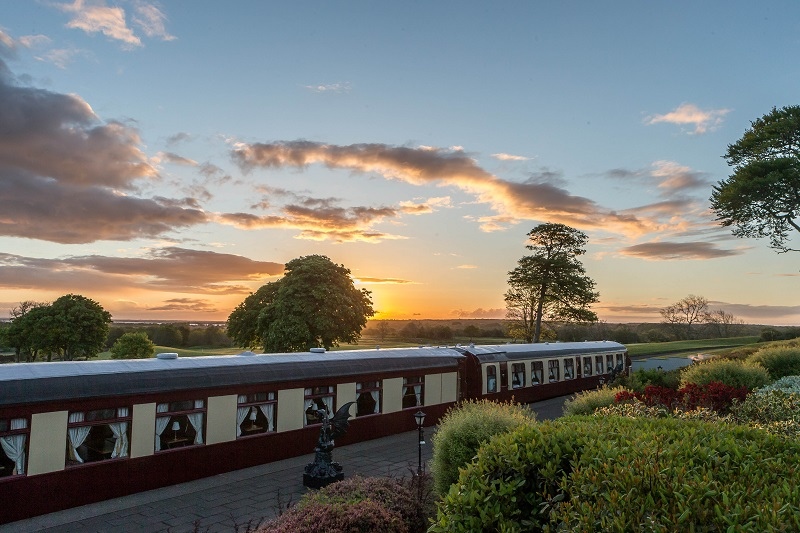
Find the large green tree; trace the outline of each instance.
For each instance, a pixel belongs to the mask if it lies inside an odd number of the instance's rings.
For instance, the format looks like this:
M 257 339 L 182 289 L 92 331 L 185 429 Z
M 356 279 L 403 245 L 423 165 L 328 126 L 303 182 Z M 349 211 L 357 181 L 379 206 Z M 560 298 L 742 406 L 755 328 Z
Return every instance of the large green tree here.
M 142 359 L 154 357 L 155 349 L 155 345 L 143 330 L 138 332 L 129 332 L 125 333 L 115 341 L 110 350 L 112 359 Z
M 246 348 L 256 348 L 260 346 L 267 352 L 280 352 L 303 351 L 313 347 L 331 348 L 342 342 L 351 343 L 359 339 L 369 317 L 374 315 L 369 291 L 355 288 L 348 268 L 334 263 L 327 257 L 319 255 L 311 255 L 294 259 L 286 264 L 283 278 L 265 285 L 247 297 L 230 315 L 227 322 L 227 332 L 237 345 Z
M 589 240 L 583 232 L 562 224 L 546 223 L 538 226 L 529 232 L 526 248 L 534 252 L 520 259 L 516 268 L 509 272 L 509 288 L 505 295 L 507 313 L 506 317 L 510 322 L 510 331 L 528 342 L 539 342 L 542 336 L 542 322 L 597 322 L 597 315 L 588 308 L 598 301 L 599 294 L 594 290 L 594 281 L 587 275 L 579 257 L 585 253 L 584 247 Z
M 795 231 L 800 232 L 800 106 L 789 106 L 779 109 L 773 108 L 771 112 L 752 122 L 750 127 L 736 143 L 729 145 L 724 157 L 733 168 L 733 172 L 728 179 L 720 181 L 714 186 L 710 201 L 717 218 L 722 226 L 731 227 L 733 234 L 739 237 L 769 237 L 771 246 L 780 252 L 799 251 L 789 246 L 790 236 Z
M 44 325 L 49 347 L 59 355 L 63 360 L 68 361 L 80 357 L 94 357 L 103 350 L 111 321 L 111 315 L 97 302 L 81 295 L 67 294 L 57 299 L 49 306 L 47 315 Z

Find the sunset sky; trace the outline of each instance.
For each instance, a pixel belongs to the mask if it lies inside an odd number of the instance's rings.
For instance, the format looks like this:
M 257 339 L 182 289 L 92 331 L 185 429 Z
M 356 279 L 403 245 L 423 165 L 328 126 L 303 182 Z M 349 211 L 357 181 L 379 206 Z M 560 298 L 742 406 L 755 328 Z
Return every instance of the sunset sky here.
M 716 224 L 708 202 L 712 185 L 730 174 L 722 156 L 754 120 L 776 107 L 799 104 L 800 2 L 772 1 L 365 2 L 32 0 L 4 2 L 0 18 L 0 318 L 21 300 L 49 301 L 71 292 L 97 300 L 117 319 L 223 320 L 254 289 L 281 276 L 284 262 L 303 255 L 323 254 L 351 269 L 357 286 L 371 290 L 378 318 L 503 318 L 507 273 L 525 253 L 526 233 L 542 222 L 560 222 L 585 231 L 590 239 L 584 263 L 601 296 L 594 310 L 607 322 L 660 321 L 659 309 L 692 293 L 752 324 L 800 324 L 800 253 L 776 254 L 765 240 L 738 239 Z

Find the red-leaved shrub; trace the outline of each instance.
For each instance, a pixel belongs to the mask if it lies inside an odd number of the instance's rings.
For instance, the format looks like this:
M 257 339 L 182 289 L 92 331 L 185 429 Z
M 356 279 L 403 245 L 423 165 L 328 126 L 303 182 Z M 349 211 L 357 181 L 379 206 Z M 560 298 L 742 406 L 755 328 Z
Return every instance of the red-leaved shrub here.
M 677 390 L 652 385 L 648 385 L 643 392 L 622 391 L 615 396 L 615 403 L 622 403 L 636 399 L 652 407 L 664 407 L 670 409 L 693 410 L 699 407 L 707 408 L 721 414 L 728 413 L 734 400 L 744 401 L 749 392 L 746 387 L 733 387 L 720 382 L 712 382 L 704 385 L 690 383 Z

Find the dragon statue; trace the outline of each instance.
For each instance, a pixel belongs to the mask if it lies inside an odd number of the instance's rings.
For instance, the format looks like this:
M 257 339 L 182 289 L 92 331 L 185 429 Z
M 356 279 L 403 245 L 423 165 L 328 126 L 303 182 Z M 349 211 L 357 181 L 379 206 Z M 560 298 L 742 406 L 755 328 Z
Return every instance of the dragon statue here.
M 336 439 L 344 434 L 349 426 L 350 408 L 356 402 L 348 402 L 340 407 L 336 412 L 333 417 L 329 417 L 327 409 L 316 409 L 316 416 L 323 421 L 315 452 L 314 461 L 306 466 L 303 476 L 303 483 L 306 487 L 318 489 L 344 478 L 342 466 L 332 460 L 332 451 Z

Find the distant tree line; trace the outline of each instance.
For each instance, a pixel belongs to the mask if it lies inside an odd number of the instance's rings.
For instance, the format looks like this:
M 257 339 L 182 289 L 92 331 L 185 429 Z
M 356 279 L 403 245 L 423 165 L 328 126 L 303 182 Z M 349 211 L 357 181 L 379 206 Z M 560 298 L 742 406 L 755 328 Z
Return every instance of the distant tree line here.
M 233 347 L 233 341 L 227 335 L 223 326 L 219 325 L 192 325 L 188 323 L 164 323 L 160 324 L 144 324 L 140 325 L 128 324 L 111 325 L 105 343 L 105 349 L 110 349 L 118 339 L 127 333 L 145 333 L 154 345 L 177 348 L 195 347 L 199 346 L 220 348 Z

